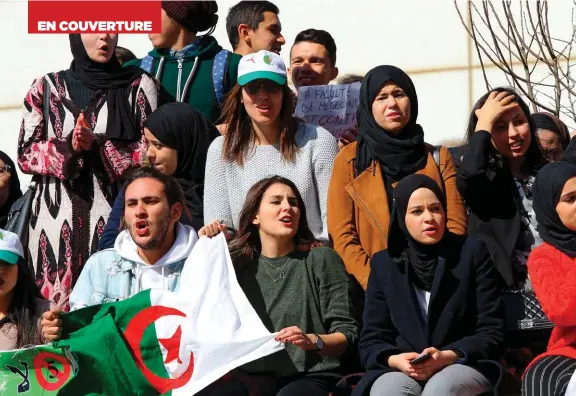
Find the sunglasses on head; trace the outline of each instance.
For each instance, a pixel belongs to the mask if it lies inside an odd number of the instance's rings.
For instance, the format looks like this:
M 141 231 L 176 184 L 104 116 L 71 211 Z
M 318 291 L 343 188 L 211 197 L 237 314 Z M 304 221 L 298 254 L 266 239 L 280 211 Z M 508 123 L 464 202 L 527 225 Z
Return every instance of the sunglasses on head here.
M 281 92 L 282 86 L 270 80 L 263 79 L 259 79 L 250 82 L 244 86 L 244 88 L 248 94 L 254 95 L 259 93 L 260 89 L 264 89 L 265 92 L 271 94 Z

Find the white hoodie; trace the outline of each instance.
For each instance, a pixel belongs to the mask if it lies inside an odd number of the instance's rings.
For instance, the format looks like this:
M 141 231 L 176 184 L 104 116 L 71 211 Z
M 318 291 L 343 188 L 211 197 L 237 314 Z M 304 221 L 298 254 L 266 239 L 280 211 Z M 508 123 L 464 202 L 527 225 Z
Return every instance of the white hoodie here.
M 116 239 L 114 249 L 123 259 L 133 262 L 135 265 L 134 271 L 137 283 L 137 292 L 149 289 L 158 289 L 167 290 L 167 285 L 165 271 L 166 267 L 170 265 L 187 259 L 198 239 L 196 232 L 192 227 L 177 223 L 176 235 L 176 239 L 172 247 L 162 258 L 152 265 L 146 264 L 138 254 L 137 250 L 137 246 L 127 230 L 122 231 Z

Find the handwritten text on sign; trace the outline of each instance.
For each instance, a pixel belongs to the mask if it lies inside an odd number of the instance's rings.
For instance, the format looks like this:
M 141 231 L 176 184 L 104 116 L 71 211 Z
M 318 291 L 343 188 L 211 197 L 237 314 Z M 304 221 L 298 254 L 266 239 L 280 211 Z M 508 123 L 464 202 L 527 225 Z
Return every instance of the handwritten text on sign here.
M 338 139 L 345 131 L 357 128 L 356 112 L 359 102 L 360 83 L 352 83 L 354 84 L 330 85 L 300 87 L 298 91 L 298 101 L 296 107 L 295 116 L 310 124 L 321 126 L 329 131 Z

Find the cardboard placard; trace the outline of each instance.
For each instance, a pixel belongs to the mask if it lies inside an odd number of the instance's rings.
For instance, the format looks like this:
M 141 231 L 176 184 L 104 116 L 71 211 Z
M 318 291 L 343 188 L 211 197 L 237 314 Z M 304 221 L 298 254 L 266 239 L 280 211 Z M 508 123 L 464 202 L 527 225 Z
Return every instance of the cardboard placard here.
M 295 116 L 307 123 L 323 127 L 332 133 L 336 138 L 340 138 L 345 132 L 357 129 L 356 111 L 359 104 L 359 95 L 361 83 L 357 82 L 352 84 L 330 85 L 325 85 L 301 87 L 298 90 L 298 99 L 295 111 Z

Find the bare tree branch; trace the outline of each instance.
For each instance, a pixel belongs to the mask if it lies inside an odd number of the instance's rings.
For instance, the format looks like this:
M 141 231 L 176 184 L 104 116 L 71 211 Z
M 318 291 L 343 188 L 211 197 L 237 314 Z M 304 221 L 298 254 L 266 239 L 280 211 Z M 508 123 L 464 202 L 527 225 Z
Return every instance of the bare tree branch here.
M 574 48 L 576 40 L 576 29 L 575 16 L 576 0 L 572 0 L 570 25 L 571 31 L 562 37 L 552 35 L 549 17 L 553 15 L 554 24 L 559 23 L 557 15 L 552 13 L 554 7 L 564 7 L 567 3 L 538 0 L 502 0 L 499 5 L 493 0 L 478 2 L 468 1 L 468 10 L 467 15 L 469 22 L 465 21 L 457 0 L 453 1 L 463 27 L 474 43 L 487 89 L 491 86 L 486 70 L 485 58 L 499 70 L 515 89 L 529 100 L 534 111 L 541 109 L 554 113 L 566 115 L 576 122 L 576 76 L 571 68 L 576 66 L 573 62 Z M 562 10 L 562 15 L 568 14 Z

